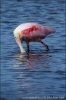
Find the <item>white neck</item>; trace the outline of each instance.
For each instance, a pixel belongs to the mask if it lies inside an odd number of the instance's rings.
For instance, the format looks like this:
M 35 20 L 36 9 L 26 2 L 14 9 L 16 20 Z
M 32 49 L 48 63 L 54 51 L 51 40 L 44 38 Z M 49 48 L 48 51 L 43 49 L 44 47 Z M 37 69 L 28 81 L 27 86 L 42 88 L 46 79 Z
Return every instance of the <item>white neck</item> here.
M 20 49 L 21 53 L 22 53 L 26 52 L 24 48 L 23 47 L 22 45 Z
M 22 43 L 21 45 L 21 41 L 19 41 L 17 42 L 21 52 L 22 53 L 26 52 L 25 49 L 24 50 Z

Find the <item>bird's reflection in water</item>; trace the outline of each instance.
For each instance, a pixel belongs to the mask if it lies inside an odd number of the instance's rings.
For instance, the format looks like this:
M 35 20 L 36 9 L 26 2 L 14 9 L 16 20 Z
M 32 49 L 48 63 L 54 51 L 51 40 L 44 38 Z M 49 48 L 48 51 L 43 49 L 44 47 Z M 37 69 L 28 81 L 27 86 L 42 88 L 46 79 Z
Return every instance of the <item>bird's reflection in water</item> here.
M 29 69 L 35 70 L 33 69 L 37 67 L 37 66 L 41 68 L 41 66 L 48 67 L 49 62 L 49 58 L 50 56 L 48 52 L 49 51 L 47 51 L 42 53 L 38 52 L 40 53 L 35 53 L 31 52 L 27 54 L 22 54 L 20 53 L 15 55 L 15 66 L 22 67 L 24 66 L 25 67 Z
M 30 52 L 28 56 L 27 54 L 22 55 L 24 54 L 20 54 L 20 53 L 15 55 L 15 61 L 14 66 L 13 66 L 15 71 L 13 75 L 14 76 L 12 76 L 15 81 L 17 89 L 16 92 L 17 90 L 17 95 L 18 93 L 20 98 L 23 94 L 24 97 L 26 93 L 26 96 L 32 95 L 30 94 L 32 93 L 36 90 L 33 89 L 37 89 L 39 84 L 40 84 L 41 81 L 39 80 L 43 78 L 44 80 L 45 76 L 44 78 L 44 72 L 47 70 L 49 70 L 49 59 L 50 55 L 49 57 L 48 52 L 42 53 L 34 53 Z

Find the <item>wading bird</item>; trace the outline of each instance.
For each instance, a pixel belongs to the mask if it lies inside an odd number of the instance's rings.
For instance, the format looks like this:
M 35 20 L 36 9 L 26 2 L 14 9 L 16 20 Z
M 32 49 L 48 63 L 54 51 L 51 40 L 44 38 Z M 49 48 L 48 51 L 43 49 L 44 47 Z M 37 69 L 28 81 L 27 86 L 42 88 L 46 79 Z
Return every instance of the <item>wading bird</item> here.
M 50 28 L 51 27 L 41 25 L 37 23 L 29 22 L 31 23 L 24 23 L 20 25 L 15 29 L 13 33 L 14 33 L 14 36 L 18 45 L 20 49 L 21 53 L 25 52 L 25 50 L 22 45 L 21 42 L 22 44 L 24 40 L 27 44 L 27 50 L 29 53 L 29 42 L 40 42 L 45 46 L 47 50 L 49 50 L 48 45 L 40 40 L 44 39 L 47 35 L 48 35 L 53 32 L 54 32 L 54 29 Z

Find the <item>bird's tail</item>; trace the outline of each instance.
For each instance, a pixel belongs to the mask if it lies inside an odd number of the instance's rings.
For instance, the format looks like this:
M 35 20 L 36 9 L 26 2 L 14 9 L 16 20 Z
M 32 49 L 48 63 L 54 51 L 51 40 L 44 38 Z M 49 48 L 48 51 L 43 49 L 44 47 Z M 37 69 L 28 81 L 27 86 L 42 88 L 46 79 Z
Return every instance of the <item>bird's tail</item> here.
M 45 33 L 45 35 L 48 35 L 53 33 L 56 32 L 54 29 L 47 26 L 44 27 Z

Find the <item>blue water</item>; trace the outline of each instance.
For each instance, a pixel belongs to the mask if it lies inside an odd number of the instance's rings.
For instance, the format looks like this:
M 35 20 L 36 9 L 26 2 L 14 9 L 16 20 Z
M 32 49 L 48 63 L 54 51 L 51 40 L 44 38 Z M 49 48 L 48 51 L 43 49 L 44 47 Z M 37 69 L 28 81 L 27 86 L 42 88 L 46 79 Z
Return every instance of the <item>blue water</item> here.
M 65 98 L 65 19 L 64 15 L 65 11 L 65 0 L 1 0 L 1 34 L 0 32 L 1 38 L 1 42 L 0 40 L 1 48 L 1 69 L 1 92 L 0 96 L 2 100 L 32 100 L 31 97 L 36 100 L 38 99 L 43 100 L 47 100 L 45 99 L 49 98 L 52 100 L 55 98 L 60 99 L 60 100 Z M 26 22 L 37 22 L 43 25 L 47 25 L 55 29 L 56 31 L 56 32 L 52 34 L 42 41 L 45 41 L 49 46 L 50 49 L 47 53 L 44 47 L 39 43 L 30 43 L 30 51 L 29 56 L 25 55 L 21 55 L 18 47 L 13 36 L 13 30 L 20 24 Z M 27 49 L 26 46 L 25 42 L 23 45 L 25 49 Z

